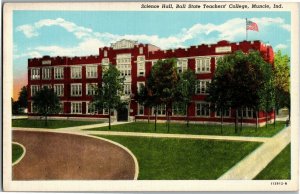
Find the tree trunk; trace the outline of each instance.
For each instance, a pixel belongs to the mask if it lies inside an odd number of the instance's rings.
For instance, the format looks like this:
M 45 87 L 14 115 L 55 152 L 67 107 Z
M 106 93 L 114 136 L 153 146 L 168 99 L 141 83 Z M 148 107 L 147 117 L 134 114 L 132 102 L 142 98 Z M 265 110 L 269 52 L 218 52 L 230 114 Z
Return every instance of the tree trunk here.
M 268 115 L 267 111 L 265 111 L 266 117 L 266 128 L 268 128 Z
M 157 106 L 156 104 L 155 115 L 155 132 L 157 127 L 157 125 L 156 127 L 157 121 Z
M 108 111 L 109 113 L 109 131 L 111 128 L 111 112 L 110 107 Z
M 223 106 L 221 109 L 221 134 L 223 134 Z
M 241 133 L 243 126 L 243 106 L 241 109 L 241 117 L 240 128 L 241 126 L 240 131 Z
M 238 110 L 236 108 L 235 113 L 236 111 L 235 116 L 235 133 L 237 133 L 237 116 Z
M 149 107 L 148 110 L 148 125 L 150 122 L 150 117 L 151 107 Z
M 167 112 L 168 117 L 167 122 L 168 122 L 167 129 L 168 127 L 168 132 L 169 134 L 170 124 L 170 115 L 169 111 L 167 111 L 168 113 Z
M 47 118 L 47 114 L 45 114 L 45 126 L 48 126 Z
M 258 110 L 256 110 L 256 131 L 258 128 Z
M 187 103 L 186 110 L 186 120 L 187 124 L 186 122 L 187 127 L 189 127 L 189 117 L 188 113 L 189 107 L 189 103 Z

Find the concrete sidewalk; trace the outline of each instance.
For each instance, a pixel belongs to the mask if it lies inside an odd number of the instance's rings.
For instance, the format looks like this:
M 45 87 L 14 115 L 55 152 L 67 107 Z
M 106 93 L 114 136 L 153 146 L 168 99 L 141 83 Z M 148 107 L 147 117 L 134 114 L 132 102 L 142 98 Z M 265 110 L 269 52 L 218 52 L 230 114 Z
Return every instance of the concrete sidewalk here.
M 271 138 L 250 154 L 238 163 L 232 168 L 220 177 L 218 180 L 251 180 L 257 176 L 279 153 L 289 144 L 291 139 L 291 134 L 290 136 L 291 130 L 289 126 L 278 133 L 278 134 Z

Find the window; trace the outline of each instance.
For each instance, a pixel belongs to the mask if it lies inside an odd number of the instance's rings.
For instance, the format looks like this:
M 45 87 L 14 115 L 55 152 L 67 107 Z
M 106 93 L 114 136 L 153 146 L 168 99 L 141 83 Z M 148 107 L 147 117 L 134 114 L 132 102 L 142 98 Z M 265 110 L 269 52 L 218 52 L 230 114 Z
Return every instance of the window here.
M 88 114 L 97 114 L 98 112 L 96 108 L 95 104 L 91 103 L 87 103 L 87 109 L 86 107 L 87 113 Z
M 105 49 L 104 53 L 104 57 L 107 57 L 107 51 Z
M 71 84 L 71 96 L 82 96 L 82 84 Z
M 97 84 L 98 83 L 89 83 L 87 84 L 86 85 L 86 95 L 90 95 L 88 96 L 95 95 L 96 94 Z
M 138 104 L 138 115 L 144 115 L 144 106 L 140 104 Z
M 86 78 L 97 78 L 97 74 L 98 70 L 97 72 L 97 66 L 96 65 L 94 66 L 86 66 Z
M 57 95 L 58 96 L 63 96 L 64 94 L 64 84 L 54 84 L 54 91 Z
M 121 54 L 117 55 L 117 69 L 121 72 L 121 76 L 125 76 L 126 80 L 127 79 L 131 78 L 131 54 Z
M 177 69 L 178 73 L 181 73 L 187 70 L 188 62 L 188 60 L 186 59 L 179 59 L 177 62 Z
M 31 96 L 35 96 L 33 95 L 37 94 L 35 93 L 39 91 L 40 87 L 39 85 L 31 85 Z
M 141 88 L 146 85 L 145 84 L 144 82 L 137 82 L 137 92 L 140 92 Z
M 64 77 L 64 68 L 62 67 L 55 67 L 54 70 L 54 79 L 63 79 Z
M 172 105 L 172 109 L 173 115 L 179 115 L 177 116 L 184 115 L 186 114 L 186 109 L 184 105 L 182 104 L 175 103 Z
M 230 109 L 226 109 L 224 110 L 223 111 L 223 117 L 230 117 Z M 221 117 L 221 110 L 217 111 L 216 112 L 216 117 Z
M 137 76 L 145 76 L 145 57 L 143 56 L 138 56 L 137 59 L 137 70 L 138 68 L 137 74 L 138 72 Z
M 82 67 L 80 66 L 76 66 L 78 67 L 71 67 L 71 78 L 74 79 L 81 79 L 82 77 Z
M 124 90 L 123 91 L 125 95 L 130 95 L 131 93 L 131 84 L 130 83 L 128 84 L 124 84 Z
M 40 69 L 38 68 L 35 68 L 31 69 L 31 78 L 32 80 L 39 79 L 40 79 Z
M 166 115 L 166 106 L 164 105 L 158 105 L 157 108 L 157 115 Z M 155 115 L 156 107 L 154 107 L 153 111 L 153 115 Z
M 238 117 L 242 117 L 240 116 L 243 115 L 243 118 L 256 118 L 256 113 L 253 109 L 249 108 L 245 107 L 247 108 L 243 108 L 242 112 L 242 114 L 240 110 L 238 110 Z
M 207 93 L 207 89 L 211 81 L 209 80 L 197 80 L 196 83 L 196 94 L 205 94 Z
M 206 116 L 206 117 L 210 115 L 209 104 L 207 103 L 197 103 L 196 106 L 196 115 L 199 116 Z
M 196 58 L 196 73 L 209 73 L 211 71 L 210 67 L 211 59 L 210 57 L 198 57 L 200 58 Z
M 139 54 L 143 54 L 143 47 L 140 47 L 139 50 Z
M 51 84 L 43 84 L 42 87 L 43 90 L 46 86 L 47 89 L 51 89 L 52 88 Z
M 71 102 L 71 114 L 81 114 L 82 112 L 82 103 L 80 102 Z
M 51 79 L 51 68 L 42 68 L 42 79 Z

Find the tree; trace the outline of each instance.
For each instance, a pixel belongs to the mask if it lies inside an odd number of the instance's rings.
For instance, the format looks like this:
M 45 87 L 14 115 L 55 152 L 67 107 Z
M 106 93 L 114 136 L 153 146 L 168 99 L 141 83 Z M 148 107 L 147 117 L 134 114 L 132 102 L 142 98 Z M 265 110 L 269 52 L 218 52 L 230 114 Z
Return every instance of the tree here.
M 279 49 L 275 54 L 274 63 L 274 72 L 275 102 L 275 108 L 277 113 L 277 115 L 280 108 L 284 108 L 284 107 L 288 108 L 289 112 L 289 119 L 290 117 L 290 59 L 288 55 L 283 55 Z
M 153 106 L 155 106 L 155 101 L 152 96 L 149 95 L 150 93 L 147 87 L 143 85 L 142 85 L 139 90 L 138 92 L 137 90 L 137 95 L 135 97 L 136 101 L 140 104 L 149 109 L 148 114 L 148 125 L 150 122 L 150 111 Z M 148 85 L 148 83 L 145 84 Z
M 19 93 L 18 101 L 21 108 L 27 108 L 27 101 L 28 103 L 27 98 L 27 87 L 25 86 L 24 85 L 21 89 L 21 91 Z
M 241 129 L 242 131 L 243 117 L 243 111 L 246 107 L 254 109 L 258 107 L 262 107 L 262 105 L 270 107 L 272 104 L 272 95 L 269 93 L 272 92 L 272 70 L 271 65 L 266 63 L 259 52 L 255 51 L 251 51 L 247 54 L 240 51 L 235 52 L 235 53 L 225 56 L 220 60 L 218 62 L 218 67 L 209 88 L 209 93 L 208 100 L 217 105 L 220 109 L 224 110 L 225 107 L 230 107 L 236 110 L 235 119 L 235 132 L 237 132 L 237 122 L 238 118 L 236 114 L 240 113 Z
M 232 79 L 232 70 L 233 70 L 230 65 L 231 64 L 226 63 L 228 59 L 224 58 L 226 59 L 220 59 L 218 62 L 218 67 L 210 84 L 208 88 L 208 94 L 209 94 L 206 99 L 209 102 L 214 105 L 214 111 L 217 111 L 221 113 L 221 133 L 223 133 L 223 118 L 225 110 L 230 108 L 231 106 L 231 85 L 227 83 L 230 83 Z
M 47 126 L 47 118 L 49 114 L 55 114 L 59 112 L 60 110 L 60 105 L 58 96 L 56 94 L 53 89 L 49 89 L 48 87 L 43 87 L 41 90 L 37 91 L 35 95 L 32 97 L 33 107 L 36 109 L 37 113 L 45 117 L 45 126 Z
M 195 93 L 196 77 L 195 72 L 190 69 L 188 69 L 180 74 L 179 73 L 179 78 L 176 89 L 175 98 L 176 98 L 175 103 L 180 106 L 183 107 L 184 107 L 184 112 L 182 112 L 186 114 L 186 120 L 187 128 L 189 125 L 189 112 L 190 102 Z
M 120 72 L 114 65 L 110 64 L 108 68 L 103 71 L 102 82 L 103 83 L 98 84 L 98 88 L 96 89 L 96 93 L 93 97 L 92 103 L 95 105 L 98 110 L 103 109 L 103 108 L 108 109 L 109 117 L 109 129 L 111 129 L 111 110 L 113 110 L 120 106 L 122 103 L 121 99 L 121 95 L 123 94 L 123 86 L 125 78 L 121 77 L 121 73 Z
M 172 102 L 176 101 L 175 100 L 176 89 L 179 78 L 176 66 L 177 60 L 172 58 L 172 59 L 160 60 L 159 59 L 153 67 L 152 66 L 151 74 L 150 78 L 151 77 L 150 81 L 153 81 L 153 85 L 151 86 L 154 96 L 158 97 L 160 102 L 164 105 L 166 106 L 167 121 L 167 125 L 168 131 L 169 132 L 170 115 L 172 106 Z
M 12 105 L 12 114 L 15 115 L 20 113 L 20 106 L 18 101 L 14 101 L 12 97 L 11 99 Z

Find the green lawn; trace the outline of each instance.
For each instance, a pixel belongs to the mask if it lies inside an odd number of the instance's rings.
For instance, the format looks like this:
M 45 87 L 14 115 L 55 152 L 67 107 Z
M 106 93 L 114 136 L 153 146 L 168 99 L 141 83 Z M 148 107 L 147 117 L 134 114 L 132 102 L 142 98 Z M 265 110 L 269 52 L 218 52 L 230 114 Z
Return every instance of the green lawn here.
M 115 136 L 100 136 L 119 143 L 130 149 L 137 158 L 139 165 L 139 180 L 215 180 L 228 170 L 243 158 L 250 153 L 260 145 L 260 143 L 254 142 L 221 141 L 184 139 L 168 138 L 153 138 L 137 137 Z
M 250 136 L 267 137 L 271 137 L 277 133 L 285 127 L 285 122 L 276 122 L 276 128 L 272 125 L 268 125 L 268 127 L 261 127 L 256 130 L 256 126 L 243 126 L 243 130 L 239 133 L 235 133 L 234 125 L 229 125 L 223 126 L 223 132 L 221 135 L 221 125 L 196 124 L 190 124 L 190 127 L 188 127 L 183 123 L 170 123 L 170 133 L 179 134 L 186 134 L 209 135 L 217 135 L 240 136 Z M 167 133 L 166 123 L 158 123 L 156 132 L 154 129 L 154 123 L 140 122 L 136 122 L 132 123 L 125 124 L 112 126 L 111 129 L 113 131 L 138 132 L 155 133 Z M 98 130 L 105 131 L 109 130 L 108 127 L 100 127 L 102 128 L 85 129 L 88 130 Z
M 265 169 L 258 174 L 255 178 L 257 180 L 286 180 L 291 179 L 291 145 L 289 144 L 285 149 L 268 164 Z
M 45 121 L 43 120 L 38 120 L 20 119 L 13 119 L 12 122 L 12 127 L 39 128 L 52 128 L 50 129 L 69 127 L 85 125 L 93 124 L 102 123 L 101 121 L 83 121 L 65 120 L 48 120 L 48 126 L 45 126 Z
M 16 144 L 12 144 L 12 163 L 13 163 L 20 158 L 24 151 L 22 147 L 21 146 Z

